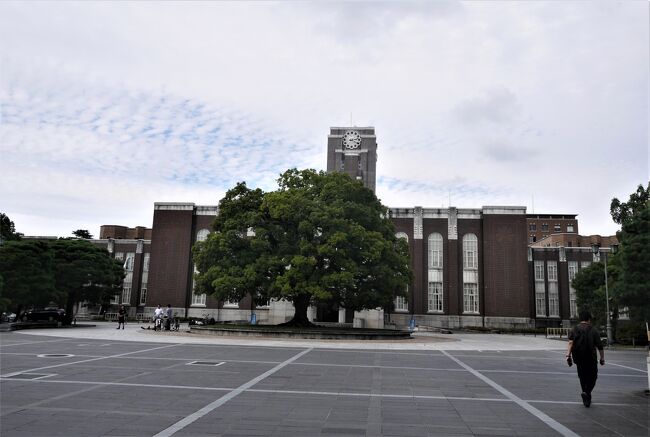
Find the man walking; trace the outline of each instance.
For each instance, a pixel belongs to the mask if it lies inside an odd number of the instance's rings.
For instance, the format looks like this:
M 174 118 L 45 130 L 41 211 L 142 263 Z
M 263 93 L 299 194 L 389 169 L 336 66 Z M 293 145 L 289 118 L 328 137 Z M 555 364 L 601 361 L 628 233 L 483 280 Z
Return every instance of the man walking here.
M 596 382 L 598 370 L 596 348 L 601 356 L 599 361 L 601 366 L 605 364 L 603 345 L 598 332 L 591 324 L 591 315 L 588 311 L 584 311 L 579 314 L 580 323 L 573 328 L 568 337 L 569 339 L 568 347 L 566 356 L 568 364 L 571 365 L 571 358 L 575 362 L 582 390 L 581 395 L 584 407 L 589 407 L 591 404 L 591 394 Z

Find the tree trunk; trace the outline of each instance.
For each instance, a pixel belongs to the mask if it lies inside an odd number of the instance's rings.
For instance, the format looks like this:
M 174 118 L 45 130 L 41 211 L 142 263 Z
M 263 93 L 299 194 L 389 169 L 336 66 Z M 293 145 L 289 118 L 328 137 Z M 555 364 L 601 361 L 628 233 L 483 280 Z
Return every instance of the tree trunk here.
M 278 326 L 305 327 L 310 327 L 314 326 L 308 319 L 307 314 L 307 310 L 310 304 L 311 296 L 307 295 L 299 295 L 293 300 L 293 304 L 295 308 L 295 312 L 293 318 L 287 322 L 281 324 Z

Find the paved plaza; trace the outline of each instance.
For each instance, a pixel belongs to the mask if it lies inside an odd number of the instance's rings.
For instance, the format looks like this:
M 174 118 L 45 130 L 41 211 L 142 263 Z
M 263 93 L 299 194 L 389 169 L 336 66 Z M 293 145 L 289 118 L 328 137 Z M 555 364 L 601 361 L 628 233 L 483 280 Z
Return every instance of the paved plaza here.
M 350 342 L 303 340 L 274 340 L 209 337 L 192 334 L 147 331 L 134 324 L 123 330 L 114 330 L 115 324 L 99 323 L 97 327 L 23 331 L 0 334 L 0 436 L 27 436 L 457 436 L 466 435 L 539 436 L 562 435 L 603 436 L 649 436 L 649 405 L 644 390 L 648 385 L 645 350 L 607 350 L 605 367 L 601 367 L 591 409 L 583 407 L 575 367 L 568 368 L 563 360 L 566 343 L 545 338 L 488 334 L 418 335 L 413 340 L 386 342 Z

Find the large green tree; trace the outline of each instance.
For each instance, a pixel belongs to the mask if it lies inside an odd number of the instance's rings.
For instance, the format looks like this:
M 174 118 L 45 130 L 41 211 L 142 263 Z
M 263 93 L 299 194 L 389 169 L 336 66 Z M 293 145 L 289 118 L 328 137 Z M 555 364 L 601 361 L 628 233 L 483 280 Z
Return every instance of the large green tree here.
M 614 285 L 615 294 L 619 305 L 629 308 L 631 318 L 638 321 L 650 321 L 650 183 L 646 189 L 640 184 L 636 191 L 630 195 L 628 202 L 621 202 L 616 198 L 611 201 L 611 214 L 615 222 L 622 225 L 621 231 L 617 233 L 621 248 L 620 253 L 616 255 L 616 259 L 619 263 L 621 272 L 619 280 Z
M 74 304 L 84 301 L 92 303 L 100 302 L 120 289 L 124 273 L 121 262 L 111 258 L 107 251 L 84 240 L 61 239 L 53 241 L 40 241 L 34 240 L 6 242 L 0 249 L 0 272 L 3 284 L 1 300 L 8 300 L 8 304 L 19 316 L 25 307 L 32 306 L 42 307 L 52 303 L 66 308 L 66 319 L 63 323 L 70 323 L 73 316 Z
M 209 293 L 222 300 L 239 300 L 249 293 L 267 298 L 282 298 L 292 301 L 296 310 L 290 325 L 308 326 L 307 307 L 314 302 L 334 302 L 351 310 L 389 306 L 395 296 L 403 295 L 411 277 L 407 243 L 395 237 L 394 227 L 385 209 L 371 190 L 344 174 L 291 169 L 280 176 L 278 190 L 266 193 L 259 190 L 250 190 L 242 182 L 228 192 L 219 205 L 219 215 L 214 223 L 214 230 L 205 242 L 198 243 L 194 250 L 194 259 L 198 270 L 196 291 Z
M 20 316 L 25 307 L 33 305 L 40 306 L 47 305 L 50 301 L 58 302 L 62 295 L 55 287 L 54 272 L 54 255 L 47 242 L 39 241 L 9 241 L 0 246 L 0 275 L 3 279 L 3 285 L 2 298 L 8 300 L 7 305 Z
M 596 262 L 585 268 L 581 269 L 572 282 L 572 286 L 576 291 L 576 301 L 579 311 L 589 311 L 592 315 L 592 322 L 598 326 L 606 326 L 607 317 L 607 309 L 605 283 L 604 264 L 600 262 Z M 614 257 L 609 257 L 607 266 L 608 274 L 608 282 L 610 302 L 610 308 L 613 332 L 615 333 L 618 314 L 618 303 L 616 295 L 614 292 L 614 286 L 620 276 L 620 267 L 617 261 Z
M 0 245 L 4 241 L 20 240 L 23 234 L 16 232 L 14 222 L 4 213 L 0 212 Z
M 79 302 L 99 303 L 106 300 L 120 290 L 124 276 L 124 270 L 121 262 L 110 257 L 106 250 L 85 240 L 65 239 L 60 239 L 49 243 L 54 256 L 54 269 L 55 287 L 64 298 L 62 303 L 65 305 L 66 317 L 64 324 L 69 324 L 73 318 L 75 305 Z
M 84 229 L 79 229 L 72 232 L 73 235 L 79 238 L 87 239 L 91 239 L 93 238 L 89 231 Z

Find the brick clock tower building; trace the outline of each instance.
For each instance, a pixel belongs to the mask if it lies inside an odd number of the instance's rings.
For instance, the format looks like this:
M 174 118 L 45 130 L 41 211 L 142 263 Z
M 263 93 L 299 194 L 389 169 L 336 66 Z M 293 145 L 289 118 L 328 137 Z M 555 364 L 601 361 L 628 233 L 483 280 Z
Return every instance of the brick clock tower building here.
M 351 128 L 341 127 L 331 127 L 328 139 L 327 172 L 344 172 L 354 179 L 362 181 L 365 186 L 374 192 L 376 187 L 376 175 L 377 145 L 374 127 L 355 127 Z
M 575 293 L 570 287 L 570 280 L 583 260 L 574 257 L 573 252 L 583 254 L 579 248 L 574 248 L 570 257 L 562 248 L 533 249 L 528 247 L 532 226 L 539 220 L 541 226 L 553 219 L 553 226 L 560 216 L 530 216 L 522 206 L 484 206 L 480 208 L 431 208 L 413 206 L 389 208 L 390 217 L 395 226 L 397 236 L 408 241 L 414 278 L 408 287 L 407 298 L 398 298 L 385 315 L 382 310 L 362 311 L 353 315 L 354 322 L 369 327 L 382 327 L 386 319 L 400 327 L 407 326 L 413 318 L 420 325 L 455 328 L 462 327 L 507 327 L 558 326 L 575 317 Z M 258 306 L 248 297 L 240 302 L 218 301 L 209 296 L 194 294 L 192 246 L 207 237 L 219 209 L 215 206 L 203 206 L 190 203 L 156 203 L 154 207 L 153 226 L 150 233 L 135 236 L 121 236 L 119 227 L 105 227 L 106 236 L 118 246 L 121 238 L 139 238 L 145 253 L 148 272 L 143 273 L 142 286 L 120 302 L 131 305 L 131 311 L 148 315 L 158 305 L 170 304 L 179 315 L 195 317 L 210 316 L 220 321 L 248 319 L 254 310 L 259 323 L 278 323 L 288 320 L 293 314 L 292 303 L 281 301 Z M 332 127 L 328 136 L 327 171 L 344 172 L 374 191 L 376 187 L 377 142 L 374 127 Z M 565 232 L 577 231 L 577 221 L 575 215 L 561 217 L 567 222 Z M 340 323 L 353 318 L 343 310 L 337 315 Z M 312 307 L 309 314 L 312 320 L 324 315 Z

